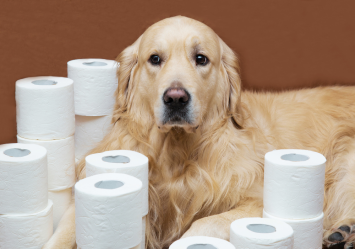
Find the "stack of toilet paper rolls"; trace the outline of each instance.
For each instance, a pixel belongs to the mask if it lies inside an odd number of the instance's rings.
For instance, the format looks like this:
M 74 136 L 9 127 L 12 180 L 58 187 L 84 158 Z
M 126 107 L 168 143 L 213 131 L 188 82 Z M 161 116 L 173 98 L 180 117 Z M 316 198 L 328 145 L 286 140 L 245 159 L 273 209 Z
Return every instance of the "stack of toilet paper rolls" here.
M 264 206 L 263 217 L 280 220 L 290 225 L 294 231 L 294 249 L 322 249 L 323 222 L 323 206 L 324 192 L 325 166 L 326 160 L 324 156 L 315 152 L 304 150 L 275 150 L 265 154 L 264 189 Z
M 53 203 L 48 198 L 47 188 L 48 184 L 47 171 L 47 150 L 41 146 L 33 144 L 5 144 L 0 146 L 0 244 L 0 248 L 33 249 L 40 249 L 49 240 L 53 233 Z
M 88 177 L 100 174 L 107 173 L 120 173 L 130 175 L 139 179 L 142 183 L 142 200 L 141 198 L 142 206 L 141 214 L 142 232 L 142 243 L 135 248 L 140 248 L 145 249 L 145 230 L 146 216 L 148 213 L 149 206 L 148 199 L 149 184 L 148 177 L 148 158 L 140 153 L 134 151 L 124 150 L 114 150 L 112 151 L 108 151 L 101 153 L 91 154 L 85 158 L 86 164 L 86 176 Z
M 115 102 L 115 98 L 114 94 L 118 84 L 117 76 L 116 76 L 118 64 L 114 60 L 96 59 L 78 59 L 76 60 L 72 60 L 67 63 L 68 69 L 68 77 L 74 81 L 74 94 L 76 119 L 75 123 L 76 127 L 75 138 L 75 155 L 76 159 L 80 160 L 92 149 L 100 142 L 109 131 L 111 127 L 111 122 L 112 114 Z
M 142 226 L 142 182 L 135 177 L 126 174 L 110 173 L 106 173 L 87 177 L 75 184 L 75 208 L 76 240 L 78 248 L 83 249 L 112 248 L 120 249 L 137 248 L 141 242 Z
M 55 230 L 62 216 L 69 205 L 71 200 L 71 189 L 75 182 L 75 169 L 74 140 L 75 124 L 74 101 L 74 91 L 73 80 L 62 77 L 42 76 L 44 77 L 34 77 L 22 79 L 16 82 L 16 100 L 18 143 L 27 144 L 36 144 L 42 146 L 47 149 L 48 185 L 47 189 L 49 197 L 53 202 L 54 230 Z

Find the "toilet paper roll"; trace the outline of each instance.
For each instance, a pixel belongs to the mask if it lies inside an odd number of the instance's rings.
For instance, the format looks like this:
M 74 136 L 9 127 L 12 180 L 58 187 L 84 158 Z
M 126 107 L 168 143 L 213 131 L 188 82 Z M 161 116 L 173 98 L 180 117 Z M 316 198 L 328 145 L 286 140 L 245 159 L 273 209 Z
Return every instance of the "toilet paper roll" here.
M 34 77 L 22 79 L 16 82 L 16 105 L 17 129 L 18 135 L 24 138 L 31 139 L 49 140 L 56 139 L 62 139 L 74 135 L 75 128 L 74 105 L 73 80 L 61 77 L 44 76 L 42 77 Z
M 303 248 L 312 249 L 322 249 L 323 227 L 323 213 L 319 216 L 315 218 L 309 219 L 294 220 L 292 219 L 285 219 L 273 216 L 263 211 L 263 218 L 269 218 L 282 221 L 288 224 L 293 228 L 294 234 L 294 244 L 293 249 L 305 249 Z
M 294 240 L 292 227 L 284 222 L 278 220 L 263 218 L 255 217 L 253 218 L 247 218 L 239 219 L 235 221 L 231 224 L 230 231 L 230 241 L 236 248 L 241 249 L 266 249 L 264 248 L 273 249 L 293 249 L 293 240 Z
M 77 60 L 72 60 L 67 63 L 68 69 L 68 77 L 74 81 L 75 114 L 86 116 L 100 116 L 113 114 L 112 113 L 115 102 L 115 98 L 114 94 L 118 84 L 118 80 L 116 75 L 118 66 L 117 62 L 112 60 L 98 59 L 75 59 Z
M 4 214 L 13 214 L 36 213 L 46 208 L 48 201 L 48 196 L 47 191 L 48 187 L 47 168 L 47 152 L 45 148 L 41 146 L 33 144 L 18 144 L 17 143 L 0 145 L 0 216 Z
M 318 153 L 312 151 L 288 149 L 289 150 L 276 150 L 266 153 L 265 158 L 264 181 L 264 208 L 267 213 L 281 218 L 296 219 L 300 219 L 315 218 L 322 214 L 323 210 L 323 200 L 325 172 L 325 166 L 326 160 L 324 156 Z
M 142 239 L 141 243 L 136 246 L 131 248 L 132 249 L 145 249 L 145 233 L 146 221 L 146 217 L 145 215 L 142 219 Z
M 122 173 L 130 175 L 135 177 L 141 180 L 143 184 L 142 195 L 143 200 L 142 201 L 142 216 L 147 215 L 149 206 L 148 201 L 148 158 L 142 154 L 134 151 L 124 150 L 115 150 L 111 151 L 106 151 L 102 153 L 92 154 L 86 157 L 86 176 L 90 176 L 105 173 Z
M 53 203 L 53 231 L 55 231 L 63 215 L 68 208 L 72 200 L 72 188 L 68 188 L 68 189 L 57 191 L 48 191 L 48 197 Z
M 102 116 L 96 117 L 84 116 L 76 115 L 76 119 L 75 122 L 76 126 L 75 139 L 75 156 L 77 159 L 81 159 L 94 148 L 95 148 L 97 144 L 101 141 L 110 130 L 112 126 L 111 122 L 112 116 Z
M 35 140 L 27 139 L 17 136 L 18 143 L 29 144 L 36 144 L 42 146 L 47 149 L 48 180 L 48 190 L 57 190 L 66 189 L 72 187 L 75 183 L 75 166 L 74 143 L 74 135 L 64 139 L 54 140 Z
M 176 241 L 170 245 L 169 249 L 235 249 L 235 245 L 234 247 L 230 242 L 217 238 L 204 236 L 193 236 L 191 237 L 187 237 Z
M 141 198 L 142 182 L 137 178 L 124 174 L 108 173 L 89 177 L 79 181 L 75 186 L 75 209 L 76 231 L 76 238 L 78 247 L 82 249 L 112 248 L 119 249 L 125 249 L 133 247 L 140 244 L 142 231 Z
M 0 215 L 0 248 L 8 249 L 12 248 L 21 249 L 41 249 L 44 244 L 49 240 L 53 233 L 52 201 L 49 200 L 46 207 L 39 212 L 31 214 L 11 215 Z

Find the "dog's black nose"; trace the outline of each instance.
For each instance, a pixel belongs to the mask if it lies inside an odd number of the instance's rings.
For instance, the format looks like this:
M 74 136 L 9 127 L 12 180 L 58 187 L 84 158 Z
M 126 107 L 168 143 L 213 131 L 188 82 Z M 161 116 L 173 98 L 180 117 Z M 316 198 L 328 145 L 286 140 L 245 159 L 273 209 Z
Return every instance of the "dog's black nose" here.
M 177 108 L 181 108 L 183 107 L 189 102 L 190 98 L 189 93 L 185 90 L 182 88 L 169 88 L 164 94 L 163 98 L 164 102 L 164 104 L 170 107 Z

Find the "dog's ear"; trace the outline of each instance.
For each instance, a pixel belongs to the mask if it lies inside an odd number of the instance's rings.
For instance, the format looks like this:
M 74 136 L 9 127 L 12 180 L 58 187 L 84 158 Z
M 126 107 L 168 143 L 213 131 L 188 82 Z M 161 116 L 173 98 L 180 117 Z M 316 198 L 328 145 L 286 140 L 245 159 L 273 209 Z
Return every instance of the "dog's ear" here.
M 118 82 L 118 86 L 116 92 L 116 101 L 114 111 L 114 120 L 118 120 L 120 116 L 124 113 L 129 109 L 131 101 L 134 84 L 134 75 L 135 71 L 138 61 L 138 51 L 140 43 L 142 36 L 140 36 L 132 45 L 128 47 L 120 53 L 116 60 L 119 64 L 119 67 L 117 71 Z
M 220 43 L 221 47 L 221 64 L 223 73 L 224 81 L 226 84 L 225 102 L 224 104 L 227 110 L 228 115 L 232 117 L 232 121 L 237 128 L 241 129 L 243 124 L 243 116 L 241 110 L 241 84 L 239 64 L 238 59 L 236 55 L 231 48 L 228 47 L 223 40 L 219 38 Z

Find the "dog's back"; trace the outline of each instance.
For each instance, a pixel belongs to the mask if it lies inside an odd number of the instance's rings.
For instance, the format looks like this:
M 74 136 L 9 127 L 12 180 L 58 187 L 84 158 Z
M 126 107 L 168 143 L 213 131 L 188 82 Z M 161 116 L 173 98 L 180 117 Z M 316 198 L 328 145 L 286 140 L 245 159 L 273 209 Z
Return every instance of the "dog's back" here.
M 320 87 L 275 93 L 269 92 L 262 92 L 258 93 L 246 91 L 242 93 L 242 101 L 249 111 L 249 114 L 255 123 L 263 132 L 274 146 L 278 148 L 299 148 L 320 151 L 325 151 L 330 146 L 329 142 L 334 140 L 337 136 L 351 136 L 355 135 L 355 87 L 351 86 L 340 86 L 336 87 Z M 253 125 L 253 124 L 246 119 L 246 125 Z

